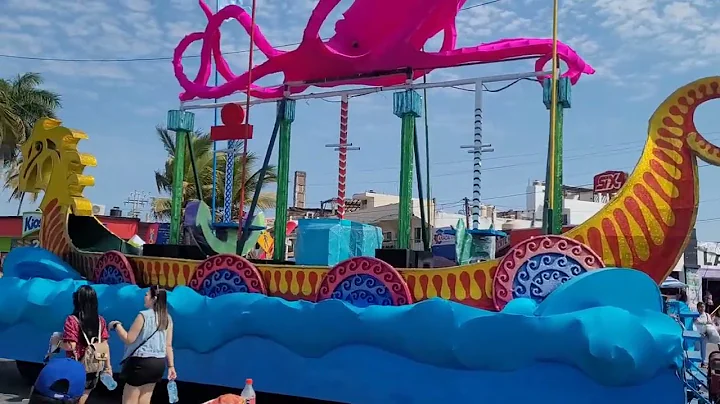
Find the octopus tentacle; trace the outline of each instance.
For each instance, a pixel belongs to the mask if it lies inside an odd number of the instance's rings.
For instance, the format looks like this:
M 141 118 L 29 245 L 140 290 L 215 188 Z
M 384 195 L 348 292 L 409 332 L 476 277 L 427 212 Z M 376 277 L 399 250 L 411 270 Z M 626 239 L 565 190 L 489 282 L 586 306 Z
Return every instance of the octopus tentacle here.
M 503 40 L 484 44 L 474 47 L 461 48 L 450 52 L 424 53 L 422 59 L 418 61 L 418 68 L 433 68 L 446 67 L 476 62 L 493 62 L 529 56 L 537 56 L 536 71 L 542 71 L 544 66 L 552 57 L 552 40 L 528 39 L 515 39 Z M 596 71 L 588 64 L 572 49 L 564 43 L 558 43 L 558 57 L 567 63 L 568 69 L 562 77 L 569 77 L 571 82 L 575 84 L 582 74 L 592 74 Z
M 253 26 L 250 16 L 241 7 L 233 5 L 224 8 L 214 15 L 211 10 L 203 0 L 199 0 L 200 7 L 208 19 L 208 23 L 204 32 L 196 32 L 188 35 L 182 39 L 176 48 L 173 57 L 173 65 L 176 77 L 185 91 L 181 96 L 181 100 L 188 100 L 208 92 L 210 88 L 207 84 L 211 74 L 212 66 L 211 59 L 214 59 L 218 72 L 228 83 L 235 82 L 232 87 L 237 87 L 235 91 L 243 90 L 247 91 L 247 72 L 239 77 L 235 75 L 221 53 L 220 42 L 221 37 L 220 27 L 226 20 L 233 19 L 237 20 L 249 35 L 253 31 L 255 45 L 268 58 L 268 62 L 274 58 L 287 53 L 272 47 L 267 39 L 257 26 Z M 200 67 L 194 80 L 190 81 L 184 71 L 182 63 L 182 57 L 184 53 L 191 44 L 198 41 L 203 41 L 200 56 Z M 267 92 L 275 94 L 275 90 L 254 86 L 250 88 L 251 93 L 263 94 Z M 253 82 L 262 77 L 280 71 L 276 70 L 259 75 L 253 75 Z M 277 66 L 274 64 L 257 66 L 260 72 L 266 71 L 269 66 Z M 244 77 L 245 83 L 237 82 Z
M 456 48 L 457 40 L 457 29 L 455 21 L 443 30 L 444 34 L 443 41 L 440 51 L 449 51 Z
M 326 20 L 332 11 L 334 9 L 338 6 L 341 0 L 320 0 L 319 2 L 313 10 L 303 34 L 303 38 L 302 43 L 307 42 L 305 41 L 320 39 L 319 31 Z
M 286 52 L 273 47 L 257 25 L 253 25 L 251 16 L 241 7 L 237 5 L 229 5 L 220 10 L 216 14 L 212 14 L 211 10 L 203 0 L 199 0 L 200 5 L 208 19 L 208 25 L 205 31 L 207 33 L 216 31 L 219 35 L 219 28 L 222 23 L 227 20 L 232 19 L 237 20 L 249 36 L 253 31 L 254 41 L 254 45 L 268 58 L 275 57 Z
M 201 52 L 200 59 L 200 68 L 196 77 L 192 82 L 184 72 L 184 68 L 182 62 L 182 56 L 185 50 L 193 43 L 204 38 L 203 33 L 196 32 L 183 37 L 175 49 L 173 57 L 173 67 L 176 78 L 182 88 L 186 90 L 196 84 L 206 84 L 210 74 L 210 65 L 209 61 L 210 57 L 209 51 L 205 52 Z M 207 65 L 207 69 L 203 67 Z
M 229 94 L 236 92 L 248 92 L 248 86 L 249 72 L 246 72 L 239 76 L 236 76 L 231 80 L 219 86 L 210 86 L 198 83 L 191 83 L 186 76 L 182 77 L 177 75 L 181 85 L 186 91 L 180 94 L 180 101 L 187 101 L 197 97 L 209 99 L 216 98 L 221 98 Z M 281 65 L 276 57 L 266 61 L 255 67 L 251 70 L 253 82 L 271 74 L 281 72 Z M 249 91 L 251 96 L 263 98 L 268 98 L 281 97 L 283 94 L 283 86 L 265 87 L 252 84 Z

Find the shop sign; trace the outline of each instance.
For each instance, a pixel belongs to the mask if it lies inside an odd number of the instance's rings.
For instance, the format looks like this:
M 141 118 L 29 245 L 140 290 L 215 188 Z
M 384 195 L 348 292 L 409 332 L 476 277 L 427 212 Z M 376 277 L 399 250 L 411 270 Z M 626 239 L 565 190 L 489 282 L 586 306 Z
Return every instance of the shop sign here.
M 41 226 L 42 212 L 27 212 L 23 214 L 22 223 L 22 237 L 24 238 L 30 235 L 39 231 Z

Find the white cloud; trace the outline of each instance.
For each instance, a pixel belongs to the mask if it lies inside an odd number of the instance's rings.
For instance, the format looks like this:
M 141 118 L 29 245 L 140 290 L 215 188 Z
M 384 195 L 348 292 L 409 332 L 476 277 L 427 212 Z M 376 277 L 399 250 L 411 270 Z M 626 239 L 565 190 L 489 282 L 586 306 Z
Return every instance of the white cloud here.
M 18 9 L 26 11 L 46 11 L 53 10 L 54 6 L 49 2 L 41 0 L 7 0 L 7 6 L 11 9 Z
M 90 64 L 81 62 L 54 62 L 46 61 L 37 65 L 37 70 L 44 72 L 48 72 L 53 74 L 75 78 L 96 78 L 110 80 L 116 80 L 124 82 L 128 82 L 132 80 L 132 75 L 125 69 L 116 65 L 99 63 Z
M 21 26 L 17 20 L 8 17 L 0 16 L 0 26 L 4 28 L 2 29 L 7 31 L 10 30 L 18 30 L 22 27 Z
M 47 27 L 51 25 L 51 22 L 45 19 L 40 18 L 31 16 L 22 16 L 14 20 L 21 27 Z
M 23 50 L 22 55 L 38 56 L 44 52 L 45 48 L 41 42 L 36 39 L 33 35 L 25 33 L 9 32 L 0 32 L 0 53 L 17 55 L 19 48 Z
M 465 46 L 470 45 L 477 45 L 481 41 L 496 40 L 503 36 L 523 36 L 537 30 L 530 18 L 521 16 L 515 11 L 510 10 L 502 6 L 493 4 L 486 6 L 472 8 L 459 13 L 456 20 L 458 32 L 458 42 Z
M 716 6 L 713 10 L 700 11 L 697 7 L 708 7 L 709 3 L 696 1 L 640 0 L 597 0 L 592 6 L 603 19 L 601 25 L 621 39 L 626 47 L 649 53 L 671 55 L 678 58 L 693 57 L 710 57 L 720 61 L 720 55 L 717 51 L 720 46 L 720 26 L 717 22 L 720 12 Z
M 149 12 L 153 7 L 153 3 L 149 0 L 121 0 L 120 3 L 131 10 L 138 12 Z

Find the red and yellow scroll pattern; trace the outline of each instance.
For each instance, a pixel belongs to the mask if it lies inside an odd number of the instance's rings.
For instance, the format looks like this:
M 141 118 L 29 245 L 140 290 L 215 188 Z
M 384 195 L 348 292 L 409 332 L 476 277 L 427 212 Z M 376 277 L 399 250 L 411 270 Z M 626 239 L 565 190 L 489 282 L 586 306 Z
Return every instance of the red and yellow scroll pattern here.
M 608 267 L 617 266 L 637 269 L 646 273 L 659 283 L 663 281 L 672 270 L 686 246 L 691 230 L 695 223 L 698 204 L 698 184 L 696 156 L 710 162 L 717 149 L 713 145 L 709 148 L 693 147 L 693 142 L 700 137 L 693 122 L 693 115 L 697 107 L 704 102 L 720 97 L 718 78 L 710 78 L 695 82 L 677 91 L 658 108 L 650 120 L 648 139 L 638 165 L 619 194 L 605 207 L 588 221 L 568 232 L 566 236 L 587 244 L 600 255 Z M 698 142 L 706 146 L 707 141 Z M 717 157 L 712 163 L 717 164 Z

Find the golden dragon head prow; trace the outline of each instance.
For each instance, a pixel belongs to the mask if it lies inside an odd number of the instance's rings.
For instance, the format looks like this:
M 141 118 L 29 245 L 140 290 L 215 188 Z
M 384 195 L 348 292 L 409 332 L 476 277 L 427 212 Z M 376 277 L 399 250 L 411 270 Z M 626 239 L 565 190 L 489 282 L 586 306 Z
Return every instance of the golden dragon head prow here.
M 48 118 L 41 118 L 35 123 L 31 136 L 21 147 L 23 159 L 19 174 L 19 190 L 23 192 L 33 192 L 46 191 L 40 206 L 42 210 L 51 200 L 57 200 L 59 205 L 68 207 L 72 213 L 79 216 L 92 216 L 92 203 L 83 196 L 84 187 L 95 185 L 94 177 L 82 174 L 86 166 L 93 167 L 97 165 L 96 158 L 90 154 L 78 152 L 77 145 L 79 141 L 88 138 L 84 132 L 63 127 L 60 120 Z

